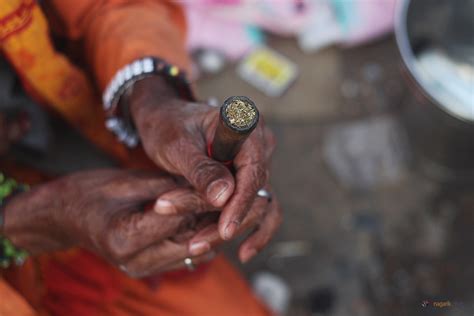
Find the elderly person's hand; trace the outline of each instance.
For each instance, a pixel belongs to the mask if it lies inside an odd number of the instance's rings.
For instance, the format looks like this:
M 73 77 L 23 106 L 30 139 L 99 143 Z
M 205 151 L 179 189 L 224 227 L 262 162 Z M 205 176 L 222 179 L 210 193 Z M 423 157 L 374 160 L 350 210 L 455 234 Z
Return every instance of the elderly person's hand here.
M 199 103 L 186 102 L 178 97 L 172 88 L 166 85 L 164 80 L 159 77 L 150 77 L 135 83 L 127 101 L 130 105 L 132 115 L 145 150 L 148 155 L 158 166 L 171 173 L 184 176 L 197 191 L 201 193 L 207 203 L 222 210 L 218 227 L 221 237 L 227 240 L 233 238 L 256 200 L 258 190 L 267 185 L 268 173 L 268 162 L 274 148 L 275 141 L 273 135 L 261 120 L 256 128 L 245 142 L 234 161 L 235 176 L 223 165 L 207 156 L 207 145 L 212 139 L 218 116 L 218 109 Z M 166 199 L 160 199 L 157 204 L 162 214 L 175 212 L 171 203 Z
M 170 192 L 182 186 L 170 176 L 134 171 L 100 170 L 73 174 L 36 187 L 29 191 L 15 196 L 6 204 L 4 229 L 3 234 L 17 246 L 35 254 L 64 249 L 75 246 L 83 247 L 96 253 L 132 276 L 139 277 L 177 268 L 183 267 L 185 258 L 191 256 L 188 250 L 188 240 L 194 233 L 197 217 L 191 214 L 209 211 L 200 208 L 206 205 L 196 194 L 191 193 L 187 196 L 192 203 L 181 202 L 173 206 L 182 213 L 187 215 L 160 215 L 152 210 L 144 210 L 144 206 L 166 192 Z M 208 252 L 193 258 L 195 265 L 208 260 L 212 252 Z
M 282 222 L 282 213 L 278 202 L 275 197 L 269 199 L 258 197 L 253 203 L 247 215 L 235 233 L 239 235 L 249 230 L 253 230 L 251 234 L 242 242 L 238 254 L 241 262 L 247 262 L 268 244 Z M 202 205 L 203 201 L 197 198 L 195 193 L 191 189 L 181 188 L 168 192 L 161 196 L 169 201 L 174 205 L 186 204 L 189 207 L 177 207 L 174 214 L 186 214 L 190 211 L 196 212 L 205 211 L 213 207 L 209 205 Z M 210 224 L 202 228 L 193 236 L 189 242 L 190 246 L 190 252 L 193 256 L 197 256 L 201 255 L 223 243 L 216 224 Z M 270 187 L 266 186 L 267 191 L 271 192 Z

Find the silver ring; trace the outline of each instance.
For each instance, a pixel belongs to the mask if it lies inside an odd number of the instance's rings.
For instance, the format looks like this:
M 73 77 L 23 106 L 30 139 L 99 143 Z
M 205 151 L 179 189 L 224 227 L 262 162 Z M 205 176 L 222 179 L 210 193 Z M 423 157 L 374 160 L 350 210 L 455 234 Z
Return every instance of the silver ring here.
M 259 197 L 266 198 L 269 203 L 272 202 L 272 194 L 268 191 L 267 190 L 262 188 L 263 189 L 261 189 L 257 192 L 257 196 Z
M 119 265 L 119 269 L 124 272 L 126 273 L 128 269 L 127 268 L 125 265 Z
M 188 270 L 189 271 L 193 271 L 197 268 L 196 267 L 193 262 L 192 258 L 188 257 L 184 259 L 184 263 L 185 265 Z

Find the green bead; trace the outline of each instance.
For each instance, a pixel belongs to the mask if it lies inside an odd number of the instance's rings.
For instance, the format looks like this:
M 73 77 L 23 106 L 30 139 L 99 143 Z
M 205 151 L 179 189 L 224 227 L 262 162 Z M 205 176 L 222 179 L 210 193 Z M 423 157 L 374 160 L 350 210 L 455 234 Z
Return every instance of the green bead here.
M 0 185 L 0 198 L 3 199 L 8 195 L 8 187 L 2 185 L 1 187 Z
M 8 257 L 14 257 L 16 252 L 15 248 L 10 245 L 6 245 L 8 246 L 4 247 L 4 254 Z
M 7 239 L 1 236 L 0 237 L 0 268 L 7 268 L 13 263 L 19 265 L 24 263 L 28 256 L 27 252 L 23 250 L 17 248 Z M 8 178 L 2 173 L 0 173 L 0 206 L 3 204 L 5 199 L 15 191 L 25 191 L 30 187 L 23 185 L 19 184 L 13 179 Z M 0 226 L 1 224 L 1 213 L 0 215 Z

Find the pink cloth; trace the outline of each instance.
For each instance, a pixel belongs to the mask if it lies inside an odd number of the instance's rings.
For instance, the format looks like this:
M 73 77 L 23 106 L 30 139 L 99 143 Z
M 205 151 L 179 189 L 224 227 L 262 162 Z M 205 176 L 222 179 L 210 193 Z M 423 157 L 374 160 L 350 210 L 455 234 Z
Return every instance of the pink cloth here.
M 354 45 L 365 42 L 391 31 L 393 27 L 395 5 L 397 0 L 375 0 L 371 1 L 351 0 L 194 0 L 185 2 L 185 6 L 189 25 L 188 48 L 194 50 L 199 48 L 215 50 L 221 53 L 229 59 L 236 60 L 261 43 L 248 30 L 250 26 L 257 27 L 269 32 L 281 35 L 298 37 L 302 49 L 309 52 L 334 43 L 346 45 Z
M 383 0 L 379 1 L 355 1 L 356 7 L 357 21 L 353 23 L 353 27 L 350 27 L 346 33 L 344 43 L 350 45 L 355 45 L 366 42 L 392 31 L 394 24 L 395 8 L 397 0 Z

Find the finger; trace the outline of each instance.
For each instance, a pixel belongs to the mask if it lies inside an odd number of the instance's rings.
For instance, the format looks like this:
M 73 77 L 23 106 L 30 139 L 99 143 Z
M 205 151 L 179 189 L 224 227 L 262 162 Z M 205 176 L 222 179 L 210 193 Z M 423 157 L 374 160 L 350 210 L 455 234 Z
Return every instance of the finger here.
M 216 251 L 210 251 L 202 255 L 193 257 L 186 250 L 185 244 L 176 243 L 169 241 L 164 242 L 148 248 L 127 262 L 120 265 L 120 268 L 129 275 L 133 277 L 138 278 L 162 272 L 186 268 L 188 268 L 184 262 L 185 258 L 192 258 L 193 265 L 197 267 L 199 264 L 206 263 L 213 259 L 216 255 Z
M 276 139 L 272 131 L 267 127 L 264 128 L 264 129 L 265 149 L 265 159 L 267 163 L 268 164 L 269 164 L 273 153 L 275 151 L 276 145 Z
M 206 153 L 201 149 L 197 148 L 194 144 L 187 144 L 186 149 L 180 156 L 184 157 L 178 165 L 178 170 L 190 183 L 197 191 L 205 197 L 206 201 L 216 207 L 221 207 L 226 204 L 226 203 L 234 191 L 234 179 L 230 171 L 223 164 L 208 157 Z
M 183 242 L 187 242 L 193 238 L 196 234 L 198 232 L 205 228 L 209 225 L 214 224 L 217 222 L 218 217 L 219 213 L 214 212 L 207 213 L 201 214 L 195 218 L 196 223 L 192 227 L 185 230 L 177 233 L 169 238 L 171 240 L 179 243 Z
M 199 195 L 196 191 L 189 188 L 179 188 L 165 193 L 159 197 L 155 204 L 154 209 L 158 214 L 165 215 L 171 215 L 191 213 L 197 214 L 217 210 L 217 208 L 210 204 Z
M 127 261 L 121 264 L 121 269 L 129 275 L 137 278 L 146 276 L 160 272 L 163 272 L 167 266 L 170 266 L 178 260 L 183 260 L 187 257 L 190 257 L 186 243 L 176 243 L 165 239 L 164 241 L 156 244 L 145 249 Z
M 219 220 L 219 230 L 222 238 L 226 240 L 232 239 L 248 212 L 257 195 L 257 191 L 266 183 L 267 171 L 264 161 L 256 161 L 258 162 L 248 164 L 238 167 L 235 177 L 236 177 L 236 188 L 234 194 L 223 210 Z
M 166 216 L 157 214 L 152 210 L 143 212 L 128 212 L 123 214 L 112 221 L 106 237 L 106 249 L 112 257 L 121 260 L 132 256 L 153 244 L 161 241 L 180 232 L 190 229 L 194 224 L 194 216 L 186 215 L 170 215 Z
M 220 245 L 223 241 L 220 236 L 219 232 L 217 228 L 217 224 L 214 223 L 209 225 L 206 227 L 198 231 L 193 238 L 189 241 L 189 245 L 188 247 L 189 251 L 192 256 L 196 256 L 201 255 Z
M 202 229 L 200 229 L 189 242 L 189 250 L 192 255 L 200 255 L 208 251 L 217 247 L 226 241 L 221 238 L 217 224 L 211 224 Z M 265 200 L 260 198 L 255 201 L 250 211 L 242 223 L 237 230 L 236 235 L 241 234 L 247 230 L 257 226 L 263 218 L 268 207 L 268 202 Z
M 276 201 L 271 201 L 270 206 L 271 210 L 268 212 L 254 232 L 250 236 L 246 238 L 242 244 L 239 249 L 239 257 L 242 263 L 246 263 L 253 257 L 262 249 L 266 246 L 274 235 L 281 224 L 282 220 L 282 214 L 281 209 L 279 205 Z

